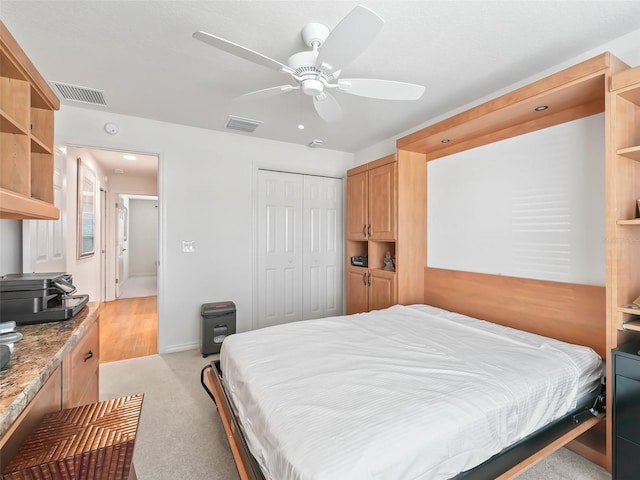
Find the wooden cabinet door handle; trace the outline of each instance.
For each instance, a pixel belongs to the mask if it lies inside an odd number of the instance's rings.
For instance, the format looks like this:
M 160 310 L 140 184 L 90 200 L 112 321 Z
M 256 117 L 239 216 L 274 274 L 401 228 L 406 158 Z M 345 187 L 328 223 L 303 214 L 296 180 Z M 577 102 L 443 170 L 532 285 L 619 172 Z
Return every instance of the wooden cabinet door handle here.
M 363 283 L 366 287 L 367 284 L 367 282 L 366 278 L 367 272 L 363 273 Z
M 89 359 L 93 358 L 94 355 L 92 351 L 91 350 L 87 353 L 86 353 L 83 360 L 84 360 L 84 362 L 88 361 Z
M 371 275 L 369 271 L 367 274 L 367 282 L 368 286 L 371 286 L 371 279 L 370 281 Z
M 364 224 L 363 227 L 362 231 L 363 235 L 366 239 L 367 236 L 366 229 L 366 224 Z
M 369 223 L 367 227 L 367 232 L 369 238 L 371 235 L 371 226 Z

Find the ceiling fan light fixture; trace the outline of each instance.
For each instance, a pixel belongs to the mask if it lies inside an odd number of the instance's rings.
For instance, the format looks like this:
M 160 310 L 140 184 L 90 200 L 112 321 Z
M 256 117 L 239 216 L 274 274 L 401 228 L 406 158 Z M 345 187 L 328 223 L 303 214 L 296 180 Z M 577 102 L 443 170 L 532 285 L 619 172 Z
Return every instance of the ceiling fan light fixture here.
M 316 96 L 321 94 L 324 90 L 324 84 L 322 81 L 315 79 L 305 79 L 302 83 L 302 91 L 307 95 L 312 96 Z

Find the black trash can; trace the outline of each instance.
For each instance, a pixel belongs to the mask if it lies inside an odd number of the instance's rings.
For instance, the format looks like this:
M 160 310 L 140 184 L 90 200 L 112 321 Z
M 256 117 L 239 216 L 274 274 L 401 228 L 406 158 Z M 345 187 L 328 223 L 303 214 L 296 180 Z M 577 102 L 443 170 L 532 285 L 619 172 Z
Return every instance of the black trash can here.
M 236 332 L 236 308 L 234 303 L 230 301 L 207 303 L 201 306 L 201 336 L 202 340 L 201 351 L 204 358 L 210 354 L 219 353 L 224 339 L 228 336 Z

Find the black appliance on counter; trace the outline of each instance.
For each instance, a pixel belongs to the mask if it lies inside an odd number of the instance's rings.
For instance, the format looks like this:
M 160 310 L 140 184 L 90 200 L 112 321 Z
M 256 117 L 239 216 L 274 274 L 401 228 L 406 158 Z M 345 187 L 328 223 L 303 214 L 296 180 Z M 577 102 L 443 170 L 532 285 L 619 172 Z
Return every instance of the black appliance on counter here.
M 14 321 L 19 325 L 24 325 L 66 320 L 73 318 L 88 302 L 89 295 L 72 295 L 76 290 L 70 274 L 58 272 L 54 273 L 43 273 L 9 274 L 0 276 L 0 320 L 5 321 Z

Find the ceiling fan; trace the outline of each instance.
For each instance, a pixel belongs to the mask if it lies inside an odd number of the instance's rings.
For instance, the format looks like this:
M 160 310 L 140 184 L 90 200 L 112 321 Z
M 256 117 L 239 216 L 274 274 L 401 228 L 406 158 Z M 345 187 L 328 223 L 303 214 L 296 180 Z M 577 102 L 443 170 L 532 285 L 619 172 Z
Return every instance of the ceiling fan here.
M 295 83 L 268 88 L 241 95 L 237 100 L 264 98 L 299 90 L 312 97 L 316 112 L 325 122 L 339 122 L 343 117 L 342 109 L 335 97 L 329 93 L 330 90 L 370 98 L 392 100 L 415 100 L 421 97 L 425 90 L 424 86 L 395 81 L 363 78 L 340 79 L 341 70 L 362 53 L 380 31 L 384 23 L 383 19 L 369 8 L 359 5 L 346 15 L 333 30 L 320 23 L 308 23 L 302 30 L 303 42 L 312 49 L 296 53 L 289 58 L 286 65 L 257 52 L 220 37 L 202 31 L 194 32 L 193 37 L 219 49 L 263 66 L 288 74 Z

